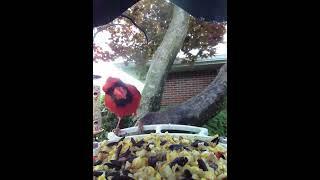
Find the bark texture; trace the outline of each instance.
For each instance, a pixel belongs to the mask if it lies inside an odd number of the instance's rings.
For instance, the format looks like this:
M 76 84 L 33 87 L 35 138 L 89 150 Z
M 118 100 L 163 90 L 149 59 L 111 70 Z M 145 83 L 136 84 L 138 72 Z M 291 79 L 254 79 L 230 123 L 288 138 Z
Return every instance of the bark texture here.
M 169 108 L 163 111 L 157 112 L 150 112 L 143 116 L 140 120 L 144 125 L 155 124 L 169 124 L 167 123 L 176 124 L 180 124 L 197 126 L 201 126 L 206 123 L 209 119 L 217 114 L 221 108 L 224 100 L 227 94 L 227 63 L 221 67 L 217 76 L 214 81 L 209 84 L 207 88 L 197 95 L 191 98 L 185 102 L 175 107 Z
M 189 25 L 189 14 L 180 8 L 174 5 L 173 12 L 173 16 L 163 40 L 160 45 L 157 49 L 152 58 L 152 63 L 148 71 L 146 78 L 146 83 L 144 88 L 142 92 L 142 97 L 139 108 L 137 112 L 137 117 L 134 119 L 138 119 L 144 116 L 146 113 L 158 111 L 160 108 L 160 104 L 163 91 L 164 84 L 168 73 L 180 49 L 182 48 L 184 40 L 187 34 Z

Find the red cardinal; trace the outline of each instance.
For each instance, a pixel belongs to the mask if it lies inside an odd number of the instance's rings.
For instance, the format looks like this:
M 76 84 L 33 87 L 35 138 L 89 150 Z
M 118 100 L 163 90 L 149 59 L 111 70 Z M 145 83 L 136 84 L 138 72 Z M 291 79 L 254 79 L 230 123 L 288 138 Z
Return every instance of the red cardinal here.
M 109 77 L 103 87 L 103 91 L 105 92 L 105 106 L 118 117 L 118 121 L 116 129 L 114 129 L 114 131 L 117 135 L 119 132 L 119 125 L 122 118 L 126 116 L 135 115 L 136 113 L 137 108 L 139 107 L 141 96 L 140 92 L 132 85 L 123 83 L 120 79 L 116 78 Z

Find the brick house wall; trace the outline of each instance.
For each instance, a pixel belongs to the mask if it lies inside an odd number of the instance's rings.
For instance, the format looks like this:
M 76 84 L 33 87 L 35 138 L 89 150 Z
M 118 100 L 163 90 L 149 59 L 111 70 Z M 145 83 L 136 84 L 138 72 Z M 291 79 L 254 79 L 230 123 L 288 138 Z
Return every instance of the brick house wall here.
M 217 74 L 217 70 L 216 69 L 212 69 L 210 70 L 193 71 L 177 72 L 172 72 L 169 74 L 165 83 L 164 90 L 161 103 L 161 107 L 165 107 L 175 105 L 183 102 L 194 96 L 199 93 L 209 85 L 214 79 Z

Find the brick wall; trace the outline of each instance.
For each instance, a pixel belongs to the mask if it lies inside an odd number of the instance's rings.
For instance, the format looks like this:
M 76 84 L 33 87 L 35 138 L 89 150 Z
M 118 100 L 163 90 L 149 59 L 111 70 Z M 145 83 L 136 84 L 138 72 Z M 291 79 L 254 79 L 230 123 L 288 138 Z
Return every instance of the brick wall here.
M 213 80 L 217 73 L 217 71 L 215 70 L 209 70 L 204 71 L 196 71 L 182 72 L 178 72 L 170 73 L 165 83 L 163 96 L 162 97 L 161 106 L 164 107 L 174 105 L 183 102 L 192 97 L 200 92 L 209 85 L 209 83 Z

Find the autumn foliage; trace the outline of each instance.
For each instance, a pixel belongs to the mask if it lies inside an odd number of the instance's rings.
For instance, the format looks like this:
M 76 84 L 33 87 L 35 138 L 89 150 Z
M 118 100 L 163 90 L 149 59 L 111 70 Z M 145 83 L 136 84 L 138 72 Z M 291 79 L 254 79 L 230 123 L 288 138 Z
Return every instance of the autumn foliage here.
M 119 17 L 110 23 L 103 26 L 98 27 L 94 33 L 94 38 L 101 33 L 109 38 L 106 43 L 110 49 L 104 49 L 102 44 L 94 40 L 93 47 L 93 61 L 112 61 L 118 58 L 123 58 L 128 62 L 133 62 L 137 64 L 144 64 L 150 59 L 162 40 L 165 34 L 172 17 L 173 4 L 170 3 L 164 0 L 142 0 L 130 8 Z M 181 51 L 186 57 L 184 60 L 185 63 L 191 63 L 198 58 L 205 58 L 215 54 L 215 47 L 223 38 L 226 31 L 225 27 L 226 23 L 208 22 L 191 17 L 190 26 Z M 198 49 L 197 54 L 192 54 L 190 51 L 194 49 Z

